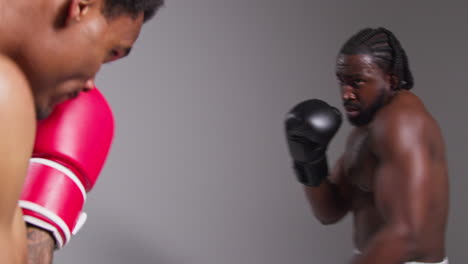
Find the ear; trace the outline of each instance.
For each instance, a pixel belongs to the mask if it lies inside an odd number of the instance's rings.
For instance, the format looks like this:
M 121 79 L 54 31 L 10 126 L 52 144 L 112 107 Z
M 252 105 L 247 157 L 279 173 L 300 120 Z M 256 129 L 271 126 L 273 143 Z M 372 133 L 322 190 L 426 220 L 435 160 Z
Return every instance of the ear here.
M 400 80 L 396 75 L 392 74 L 388 74 L 387 77 L 389 79 L 387 79 L 390 85 L 391 90 L 393 90 L 394 91 L 399 89 L 399 84 Z
M 392 75 L 392 87 L 394 90 L 398 90 L 401 89 L 400 83 L 401 81 L 399 77 L 395 75 Z
M 85 16 L 96 1 L 97 0 L 69 0 L 65 22 L 66 25 L 70 25 L 78 22 Z

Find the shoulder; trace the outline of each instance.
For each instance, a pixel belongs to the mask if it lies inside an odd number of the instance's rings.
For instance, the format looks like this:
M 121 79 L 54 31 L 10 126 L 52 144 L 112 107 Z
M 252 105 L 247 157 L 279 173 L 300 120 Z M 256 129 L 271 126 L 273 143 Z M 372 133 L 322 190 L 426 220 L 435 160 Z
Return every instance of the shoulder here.
M 34 109 L 32 90 L 25 75 L 18 65 L 8 58 L 4 56 L 0 55 L 0 110 L 6 106 L 16 108 L 20 108 L 25 107 Z
M 435 134 L 439 134 L 439 128 L 437 122 L 427 110 L 423 103 L 417 96 L 412 93 L 404 91 L 395 96 L 376 116 L 371 125 L 370 131 L 374 144 L 378 148 L 388 150 L 388 148 L 405 147 L 414 147 L 422 143 L 426 143 Z
M 0 114 L 11 111 L 17 114 L 23 114 L 28 115 L 33 114 L 34 117 L 34 102 L 32 92 L 32 90 L 24 73 L 16 63 L 7 57 L 0 55 Z
M 26 77 L 19 67 L 14 61 L 7 57 L 3 55 L 0 55 L 0 75 L 2 78 L 2 82 L 5 76 L 6 77 L 11 77 L 6 79 L 8 79 L 20 81 L 26 81 Z
M 2 158 L 0 161 L 0 199 L 2 202 L 0 206 L 0 222 L 10 221 L 14 211 L 11 209 L 16 206 L 19 195 L 27 169 L 29 159 L 33 148 L 36 124 L 32 93 L 26 78 L 20 69 L 10 60 L 0 55 L 0 154 Z
M 31 132 L 34 137 L 35 126 L 36 124 L 34 103 L 32 91 L 26 77 L 19 67 L 11 60 L 4 56 L 0 55 L 0 121 L 4 129 L 0 129 L 0 137 L 8 138 L 13 137 L 25 137 L 30 138 Z
M 425 132 L 428 126 L 432 126 L 436 123 L 434 119 L 428 111 L 422 101 L 415 95 L 409 92 L 403 92 L 397 95 L 385 106 L 377 114 L 371 125 L 371 131 L 374 136 L 380 137 L 380 135 L 385 136 L 391 136 L 388 134 L 396 131 L 419 132 Z

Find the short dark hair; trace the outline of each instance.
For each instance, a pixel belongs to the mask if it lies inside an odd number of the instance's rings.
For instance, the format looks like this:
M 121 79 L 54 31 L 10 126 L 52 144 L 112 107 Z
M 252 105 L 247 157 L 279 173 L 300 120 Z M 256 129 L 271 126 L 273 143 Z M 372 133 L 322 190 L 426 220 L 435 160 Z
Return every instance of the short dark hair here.
M 136 16 L 142 13 L 144 14 L 144 22 L 145 22 L 152 18 L 160 7 L 164 5 L 164 0 L 104 0 L 104 5 L 103 12 L 107 18 L 112 18 L 122 14 L 128 14 L 134 16 Z
M 381 27 L 375 29 L 371 28 L 366 28 L 361 30 L 350 38 L 343 46 L 339 54 L 351 55 L 356 54 L 369 54 L 375 59 L 375 63 L 386 72 L 395 75 L 399 80 L 398 89 L 403 89 L 410 90 L 414 84 L 413 76 L 409 68 L 409 64 L 407 56 L 399 41 L 392 32 L 385 28 Z

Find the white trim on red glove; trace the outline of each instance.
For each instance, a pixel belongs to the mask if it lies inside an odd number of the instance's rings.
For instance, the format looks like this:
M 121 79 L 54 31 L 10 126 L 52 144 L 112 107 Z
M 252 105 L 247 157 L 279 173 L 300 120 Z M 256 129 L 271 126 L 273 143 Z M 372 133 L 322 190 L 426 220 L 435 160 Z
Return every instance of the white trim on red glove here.
M 24 209 L 24 220 L 26 222 L 52 232 L 56 242 L 57 248 L 61 248 L 71 240 L 71 234 L 76 234 L 84 223 L 87 217 L 85 213 L 81 212 L 86 199 L 86 192 L 84 187 L 78 177 L 69 169 L 57 162 L 42 158 L 31 158 L 30 162 L 33 172 L 29 171 L 26 181 L 32 188 L 26 188 L 19 202 L 19 206 Z M 66 202 L 70 200 L 78 201 L 78 207 L 68 208 Z M 70 190 L 66 194 L 74 197 L 57 197 L 57 195 L 63 194 L 63 190 Z M 73 219 L 63 219 L 69 215 L 76 215 L 77 217 Z M 77 193 L 81 194 L 79 198 Z

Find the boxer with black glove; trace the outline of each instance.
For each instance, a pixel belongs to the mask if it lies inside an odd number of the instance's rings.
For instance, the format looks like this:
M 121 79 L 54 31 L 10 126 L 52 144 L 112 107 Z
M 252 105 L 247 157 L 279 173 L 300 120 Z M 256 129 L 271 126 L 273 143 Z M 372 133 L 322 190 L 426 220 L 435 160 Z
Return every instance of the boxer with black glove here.
M 287 140 L 290 152 L 294 162 L 294 169 L 298 179 L 302 183 L 309 186 L 319 186 L 328 174 L 328 165 L 326 155 L 326 151 L 329 143 L 341 125 L 342 119 L 341 114 L 339 110 L 318 99 L 312 99 L 300 103 L 293 108 L 287 115 L 285 124 Z
M 331 176 L 326 154 L 327 149 L 330 142 L 337 132 L 342 122 L 342 116 L 339 110 L 323 101 L 318 99 L 311 99 L 302 102 L 293 107 L 286 115 L 285 124 L 286 136 L 290 154 L 293 161 L 293 167 L 297 180 L 304 185 L 304 189 L 307 197 L 312 207 L 314 214 L 321 223 L 328 224 L 338 221 L 348 210 L 349 203 L 346 199 L 346 190 L 341 190 L 340 186 L 330 179 L 336 179 L 339 169 L 331 170 Z M 341 167 L 339 161 L 337 168 Z
M 336 110 L 325 103 L 317 100 L 310 100 L 296 106 L 286 117 L 286 132 L 295 170 L 300 182 L 305 184 L 305 192 L 316 218 L 323 224 L 332 224 L 337 222 L 349 212 L 353 218 L 354 253 L 349 264 L 414 264 L 421 263 L 448 264 L 445 246 L 445 235 L 448 213 L 448 169 L 444 142 L 441 129 L 420 98 L 410 91 L 413 87 L 413 80 L 406 53 L 393 33 L 384 28 L 366 28 L 353 35 L 343 46 L 337 58 L 336 74 L 347 119 L 353 127 L 347 138 L 344 151 L 329 174 L 325 153 L 328 144 L 338 128 L 340 119 Z

